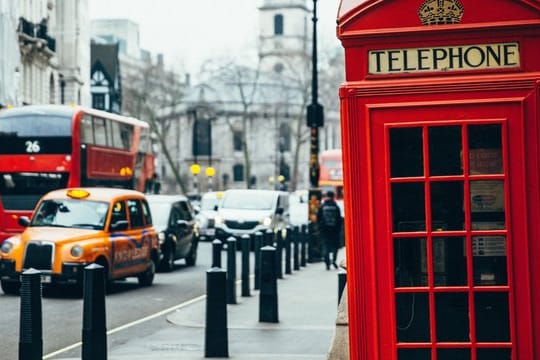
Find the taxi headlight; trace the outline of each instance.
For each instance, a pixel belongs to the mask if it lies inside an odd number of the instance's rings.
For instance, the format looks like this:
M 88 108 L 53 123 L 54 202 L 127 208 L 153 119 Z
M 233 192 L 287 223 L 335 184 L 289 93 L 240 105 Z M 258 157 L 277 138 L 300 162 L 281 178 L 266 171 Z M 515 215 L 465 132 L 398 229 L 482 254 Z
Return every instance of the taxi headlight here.
M 224 221 L 224 220 L 221 216 L 217 215 L 215 217 L 215 225 L 223 225 Z
M 76 245 L 71 248 L 71 255 L 76 258 L 81 257 L 83 253 L 83 249 L 82 246 L 78 245 Z
M 263 225 L 268 227 L 269 226 L 272 224 L 272 220 L 271 217 L 265 217 L 261 222 Z
M 4 241 L 1 246 L 0 248 L 0 252 L 1 252 L 4 254 L 9 254 L 13 248 L 13 243 L 12 243 L 9 241 Z
M 166 239 L 166 236 L 164 232 L 160 232 L 158 233 L 158 237 L 159 243 L 160 245 L 164 243 Z

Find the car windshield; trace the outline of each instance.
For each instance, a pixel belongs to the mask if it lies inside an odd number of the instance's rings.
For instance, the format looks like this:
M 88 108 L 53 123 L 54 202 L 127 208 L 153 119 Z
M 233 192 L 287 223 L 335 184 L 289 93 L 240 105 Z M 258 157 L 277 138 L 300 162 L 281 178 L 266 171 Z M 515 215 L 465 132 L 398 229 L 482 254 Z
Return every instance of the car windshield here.
M 152 216 L 153 221 L 155 226 L 160 227 L 166 227 L 168 222 L 171 206 L 169 203 L 163 202 L 154 202 L 150 201 L 149 203 L 150 209 Z
M 201 210 L 214 210 L 215 208 L 215 206 L 219 206 L 221 199 L 219 199 L 215 197 L 203 197 L 201 200 Z
M 99 230 L 103 230 L 108 210 L 108 203 L 104 202 L 91 201 L 87 200 L 55 199 L 57 200 L 44 200 L 36 211 L 33 217 L 30 226 L 36 226 L 34 227 L 45 226 L 79 228 L 86 228 Z
M 276 195 L 270 192 L 267 193 L 263 192 L 232 192 L 227 194 L 221 206 L 223 208 L 241 209 L 250 210 L 268 210 L 272 209 L 275 201 Z

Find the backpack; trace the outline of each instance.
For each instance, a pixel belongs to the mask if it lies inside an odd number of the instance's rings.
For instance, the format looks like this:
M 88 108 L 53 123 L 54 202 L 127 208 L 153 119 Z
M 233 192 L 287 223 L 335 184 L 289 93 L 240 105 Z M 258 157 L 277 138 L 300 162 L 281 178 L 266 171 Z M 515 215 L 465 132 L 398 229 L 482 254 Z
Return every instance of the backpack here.
M 322 205 L 321 218 L 323 226 L 330 227 L 334 227 L 338 225 L 339 225 L 339 220 L 341 216 L 339 208 L 337 206 L 330 204 Z

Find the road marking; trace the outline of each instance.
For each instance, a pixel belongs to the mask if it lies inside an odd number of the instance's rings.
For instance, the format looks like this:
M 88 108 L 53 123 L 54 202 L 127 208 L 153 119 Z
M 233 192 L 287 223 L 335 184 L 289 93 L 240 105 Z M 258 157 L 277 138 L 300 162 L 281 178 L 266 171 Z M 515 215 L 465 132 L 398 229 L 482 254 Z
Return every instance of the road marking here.
M 173 306 L 132 322 L 113 329 L 107 331 L 107 336 L 123 330 L 142 323 L 164 315 L 174 311 L 185 307 L 202 300 L 206 298 L 206 295 L 202 295 L 177 305 Z M 78 347 L 82 346 L 82 342 L 78 342 L 43 356 L 43 360 L 50 359 L 55 356 L 60 354 L 77 348 Z

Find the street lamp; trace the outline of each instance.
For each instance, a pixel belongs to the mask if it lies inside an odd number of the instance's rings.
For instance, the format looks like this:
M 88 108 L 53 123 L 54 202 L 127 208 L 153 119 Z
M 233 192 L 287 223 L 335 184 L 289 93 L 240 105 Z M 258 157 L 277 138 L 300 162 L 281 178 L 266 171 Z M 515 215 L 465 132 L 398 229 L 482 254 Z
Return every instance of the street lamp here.
M 310 222 L 308 227 L 311 244 L 309 248 L 308 260 L 312 262 L 321 260 L 322 252 L 321 240 L 318 235 L 317 222 L 317 213 L 322 197 L 321 189 L 319 187 L 319 175 L 320 171 L 319 158 L 319 127 L 324 126 L 324 119 L 323 106 L 318 103 L 318 80 L 317 57 L 317 0 L 313 0 L 313 36 L 312 59 L 312 102 L 307 107 L 307 125 L 310 129 L 310 146 L 309 169 L 310 188 L 309 190 L 308 217 Z
M 205 169 L 205 175 L 207 176 L 208 180 L 208 191 L 212 191 L 213 183 L 213 177 L 215 174 L 215 170 L 211 165 Z
M 190 171 L 194 177 L 194 187 L 197 194 L 199 193 L 198 176 L 199 172 L 200 174 L 201 169 L 200 165 L 197 163 L 195 163 L 190 166 Z

